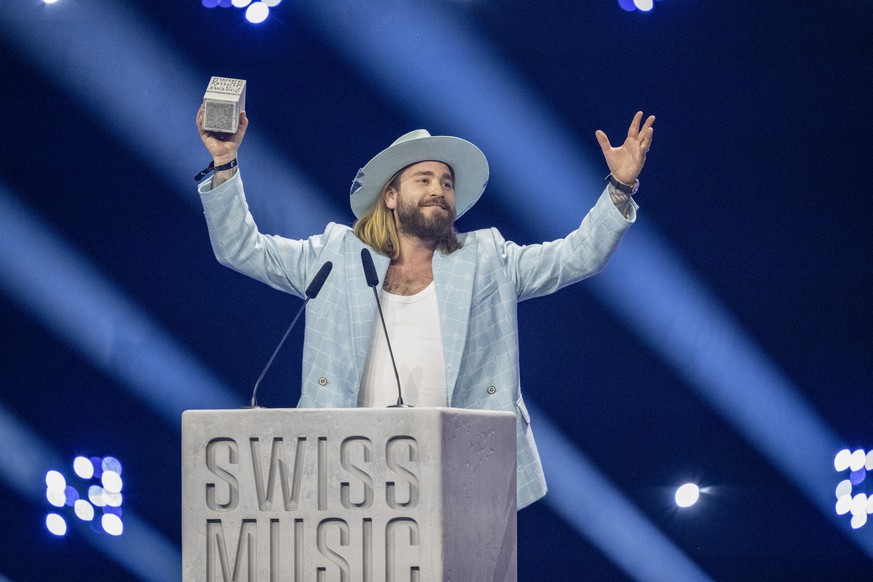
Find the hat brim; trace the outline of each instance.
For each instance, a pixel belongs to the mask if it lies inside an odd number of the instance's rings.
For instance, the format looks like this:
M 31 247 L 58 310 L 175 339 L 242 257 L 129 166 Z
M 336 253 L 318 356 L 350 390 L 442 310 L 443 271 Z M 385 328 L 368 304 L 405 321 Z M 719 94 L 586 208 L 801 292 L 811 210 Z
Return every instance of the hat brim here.
M 487 185 L 489 174 L 488 162 L 481 150 L 473 144 L 460 138 L 449 136 L 427 136 L 398 143 L 384 150 L 371 159 L 359 172 L 352 186 L 350 197 L 351 208 L 357 218 L 362 218 L 375 204 L 384 187 L 395 174 L 409 165 L 424 161 L 438 161 L 449 165 L 453 171 L 456 202 L 456 218 L 460 217 L 478 201 Z

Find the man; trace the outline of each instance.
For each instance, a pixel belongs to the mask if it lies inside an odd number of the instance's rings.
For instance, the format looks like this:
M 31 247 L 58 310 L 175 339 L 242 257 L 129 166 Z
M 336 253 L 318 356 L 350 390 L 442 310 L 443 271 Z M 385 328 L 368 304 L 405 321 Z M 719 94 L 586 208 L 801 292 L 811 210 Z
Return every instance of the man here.
M 202 141 L 213 158 L 215 175 L 199 187 L 215 256 L 223 264 L 281 290 L 303 297 L 307 284 L 325 261 L 333 262 L 333 270 L 317 299 L 307 305 L 300 407 L 384 406 L 397 400 L 394 378 L 373 296 L 369 293 L 361 263 L 361 249 L 372 249 L 393 346 L 398 349 L 397 358 L 405 400 L 415 406 L 442 406 L 513 411 L 517 419 L 517 497 L 519 509 L 544 496 L 546 485 L 519 384 L 517 301 L 548 294 L 600 271 L 635 218 L 637 206 L 632 199 L 653 138 L 653 115 L 642 124 L 642 111 L 635 115 L 623 145 L 613 148 L 602 130 L 596 133 L 610 171 L 609 184 L 579 228 L 563 239 L 539 245 L 521 246 L 503 239 L 495 228 L 457 234 L 453 223 L 482 195 L 490 175 L 486 158 L 476 146 L 457 137 L 433 136 L 422 129 L 406 134 L 372 159 L 357 174 L 351 189 L 351 207 L 358 220 L 353 229 L 330 222 L 323 233 L 301 241 L 260 234 L 247 207 L 236 157 L 249 122 L 242 112 L 237 134 L 221 136 L 201 130 L 202 108 L 196 119 Z

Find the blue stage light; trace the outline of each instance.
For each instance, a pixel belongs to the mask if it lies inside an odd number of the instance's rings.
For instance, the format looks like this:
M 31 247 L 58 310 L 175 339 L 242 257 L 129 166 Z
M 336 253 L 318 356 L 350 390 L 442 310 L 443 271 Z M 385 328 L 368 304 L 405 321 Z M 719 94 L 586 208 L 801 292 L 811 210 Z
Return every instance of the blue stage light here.
M 96 532 L 120 536 L 123 530 L 120 519 L 122 514 L 122 494 L 123 482 L 121 477 L 122 463 L 113 456 L 97 457 L 76 456 L 72 464 L 77 477 L 81 480 L 78 484 L 69 482 L 60 471 L 50 470 L 45 474 L 46 498 L 52 506 L 62 508 L 66 505 L 73 508 L 73 512 L 81 521 L 94 522 L 96 506 L 102 509 L 102 517 L 112 515 L 108 520 L 101 518 L 99 527 L 91 527 Z M 66 535 L 66 523 L 60 514 L 52 513 L 51 523 L 47 522 L 47 526 L 56 535 Z M 81 495 L 77 486 L 82 489 Z
M 834 468 L 839 473 L 850 471 L 849 477 L 840 481 L 835 490 L 837 501 L 835 507 L 836 515 L 842 515 L 851 514 L 851 528 L 856 529 L 863 527 L 868 521 L 868 515 L 873 513 L 873 495 L 869 495 L 864 484 L 867 476 L 867 471 L 873 468 L 873 450 L 867 452 L 861 448 L 851 451 L 844 449 L 836 454 L 834 460 Z
M 103 514 L 111 514 L 121 518 L 123 511 L 121 507 L 115 506 L 111 506 L 107 505 L 103 510 Z
M 619 6 L 624 10 L 628 12 L 634 12 L 637 8 L 635 5 L 633 0 L 618 0 Z
M 146 582 L 161 582 L 178 579 L 182 561 L 180 548 L 133 512 L 126 510 L 124 522 L 127 530 L 125 535 L 117 538 L 101 534 L 85 536 L 87 542 L 131 573 L 134 578 Z M 50 447 L 42 438 L 19 420 L 0 403 L 0 433 L 6 446 L 11 450 L 27 451 L 27 455 L 0 455 L 0 479 L 13 491 L 31 503 L 41 503 L 42 492 L 33 484 L 43 482 L 46 467 L 67 465 L 64 458 Z M 84 501 L 77 503 L 79 513 Z M 60 525 L 57 517 L 50 520 Z M 2 200 L 2 186 L 0 186 L 0 200 Z
M 92 477 L 98 479 L 102 478 L 103 468 L 103 461 L 101 457 L 95 457 L 90 458 L 91 463 L 93 468 L 92 473 Z
M 117 474 L 117 475 L 121 475 L 122 471 L 122 467 L 120 461 L 114 457 L 108 456 L 103 458 L 101 465 L 104 471 L 110 471 Z
M 79 499 L 79 495 L 77 490 L 73 486 L 69 485 L 64 489 L 65 504 L 72 507 Z

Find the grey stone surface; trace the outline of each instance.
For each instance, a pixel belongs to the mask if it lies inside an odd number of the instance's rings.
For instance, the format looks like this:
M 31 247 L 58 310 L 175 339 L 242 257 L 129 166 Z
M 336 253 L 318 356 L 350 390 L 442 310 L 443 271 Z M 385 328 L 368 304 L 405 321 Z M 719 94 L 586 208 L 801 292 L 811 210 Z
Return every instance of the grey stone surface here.
M 182 416 L 183 538 L 183 581 L 246 581 L 476 581 L 516 579 L 516 513 L 515 418 L 511 413 L 443 408 L 402 409 L 275 409 L 186 411 Z

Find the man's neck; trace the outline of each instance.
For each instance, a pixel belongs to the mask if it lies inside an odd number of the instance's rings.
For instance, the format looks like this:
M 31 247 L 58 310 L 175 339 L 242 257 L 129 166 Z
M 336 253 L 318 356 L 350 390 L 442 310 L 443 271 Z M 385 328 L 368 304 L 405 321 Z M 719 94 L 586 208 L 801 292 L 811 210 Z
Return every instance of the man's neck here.
M 399 256 L 392 260 L 392 265 L 415 267 L 419 267 L 431 264 L 435 250 L 438 244 L 437 240 L 428 240 L 403 234 L 399 234 Z
M 384 291 L 397 295 L 413 295 L 423 290 L 433 281 L 432 266 L 432 261 L 437 242 L 424 240 L 414 237 L 407 237 L 400 235 L 400 253 L 398 258 L 392 260 L 388 269 L 383 286 Z

